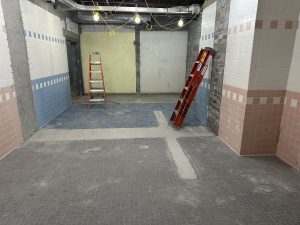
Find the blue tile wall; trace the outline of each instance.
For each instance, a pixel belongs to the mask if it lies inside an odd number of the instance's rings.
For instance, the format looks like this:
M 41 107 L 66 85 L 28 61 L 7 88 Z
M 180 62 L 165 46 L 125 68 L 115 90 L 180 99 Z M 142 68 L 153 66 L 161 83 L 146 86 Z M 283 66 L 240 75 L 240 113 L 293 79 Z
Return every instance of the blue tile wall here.
M 207 125 L 208 113 L 208 108 L 210 89 L 210 79 L 204 78 L 201 83 L 199 87 L 198 91 L 196 95 L 194 103 L 193 102 L 195 109 L 196 107 L 196 117 L 205 125 Z
M 41 34 L 37 32 L 24 30 L 24 36 L 27 37 L 35 39 L 38 39 L 50 42 L 52 42 L 60 44 L 66 44 L 65 39 L 51 36 L 52 35 Z
M 210 33 L 206 34 L 203 34 L 201 37 L 202 41 L 207 40 L 214 39 L 215 35 L 215 33 Z
M 52 120 L 68 108 L 71 104 L 70 88 L 69 79 L 69 73 L 64 73 L 60 74 L 38 79 L 32 80 L 32 85 L 34 101 L 35 109 L 39 128 L 42 127 Z

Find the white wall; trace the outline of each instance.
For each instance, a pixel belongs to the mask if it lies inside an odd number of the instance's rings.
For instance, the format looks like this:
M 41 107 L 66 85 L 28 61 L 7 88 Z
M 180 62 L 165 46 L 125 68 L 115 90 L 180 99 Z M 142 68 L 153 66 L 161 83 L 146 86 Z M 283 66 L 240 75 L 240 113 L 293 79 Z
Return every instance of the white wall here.
M 216 2 L 214 2 L 203 10 L 202 16 L 201 31 L 201 38 L 199 42 L 199 52 L 202 48 L 209 47 L 213 48 L 214 44 L 214 37 L 215 27 L 216 7 Z
M 1 0 L 0 1 L 0 55 L 1 53 L 0 60 L 0 88 L 3 87 L 11 86 L 14 82 L 13 80 L 13 76 L 12 72 L 10 56 L 8 46 L 6 31 L 5 27 L 5 23 L 1 5 Z
M 27 51 L 30 71 L 36 116 L 37 118 L 38 126 L 41 127 L 53 119 L 71 105 L 67 56 L 66 43 L 63 33 L 63 28 L 65 28 L 65 24 L 64 20 L 27 0 L 20 0 L 21 11 L 24 28 L 24 34 L 26 38 Z
M 20 0 L 22 16 L 26 38 L 27 49 L 29 61 L 31 79 L 34 80 L 35 79 L 68 72 L 67 56 L 65 40 L 62 29 L 65 27 L 65 22 L 61 19 L 27 0 Z M 33 36 L 35 32 L 36 37 Z M 51 41 L 48 41 L 50 37 Z M 37 36 L 40 35 L 40 38 Z
M 165 93 L 178 92 L 182 91 L 185 79 L 187 48 L 187 32 L 183 31 L 142 31 L 140 35 L 140 45 L 141 73 L 140 77 L 141 93 Z
M 285 90 L 286 88 L 294 44 L 296 30 L 295 27 L 299 16 L 300 0 L 294 0 L 285 1 L 279 0 L 261 0 L 258 2 L 257 21 L 261 21 L 262 27 L 258 27 L 255 31 L 253 53 L 249 86 L 249 90 Z M 286 27 L 290 20 L 293 26 L 290 27 Z
M 287 90 L 300 93 L 300 31 L 299 26 L 297 30 L 296 36 L 293 53 L 291 64 L 288 81 Z M 300 20 L 300 13 L 299 15 L 299 22 Z
M 254 39 L 255 21 L 256 17 L 258 0 L 232 0 L 230 5 L 230 9 L 229 22 L 227 44 L 225 65 L 224 76 L 224 84 L 248 90 L 250 69 L 251 63 L 253 43 Z
M 214 48 L 215 27 L 216 9 L 216 2 L 214 2 L 203 10 L 202 16 L 201 33 L 201 37 L 199 43 L 199 52 L 202 48 L 209 47 Z M 204 78 L 206 78 L 210 79 L 211 75 L 211 64 L 210 64 L 205 74 Z

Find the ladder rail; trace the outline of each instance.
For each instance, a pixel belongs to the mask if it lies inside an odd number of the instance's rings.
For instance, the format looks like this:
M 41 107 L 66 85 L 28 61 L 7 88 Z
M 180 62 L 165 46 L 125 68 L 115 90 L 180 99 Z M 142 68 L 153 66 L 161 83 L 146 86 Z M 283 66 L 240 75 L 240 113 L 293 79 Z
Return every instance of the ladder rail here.
M 103 90 L 104 90 L 103 95 L 105 103 L 106 105 L 107 103 L 106 93 L 105 84 L 104 77 L 102 63 L 102 59 L 100 54 L 99 58 L 100 56 L 100 67 L 101 75 Z
M 185 117 L 190 106 L 192 102 L 200 84 L 203 78 L 203 68 L 207 68 L 206 67 L 206 62 L 209 56 L 210 55 L 204 52 L 202 54 L 202 58 L 199 63 L 197 67 L 201 69 L 197 70 L 197 76 L 195 76 L 195 82 L 191 84 L 193 86 L 190 86 L 187 92 L 187 96 L 186 94 L 187 99 L 186 104 L 182 104 L 180 110 L 179 109 L 179 114 L 180 116 L 176 118 L 175 122 L 174 122 L 176 126 L 181 126 L 182 123 L 184 118 Z M 199 67 L 199 64 L 201 64 L 201 67 Z
M 91 71 L 91 54 L 89 54 L 89 58 L 88 62 L 89 66 L 88 64 L 89 70 L 89 76 L 88 77 L 89 81 L 89 85 L 88 83 L 89 87 L 89 93 L 88 91 L 89 99 L 89 109 L 91 104 L 91 103 L 90 99 L 91 101 L 92 95 L 90 91 L 92 86 L 90 80 L 91 82 L 91 74 L 92 76 Z
M 181 126 L 193 101 L 194 99 L 194 97 L 193 98 L 189 98 L 188 101 L 183 110 L 182 115 L 176 122 L 177 126 Z M 200 74 L 200 81 L 196 83 L 195 87 L 191 90 L 191 96 L 194 96 L 195 96 L 202 80 L 207 70 L 208 66 L 206 65 L 205 65 L 202 70 Z M 208 56 L 206 60 L 208 61 L 208 60 L 210 56 Z
M 200 51 L 190 74 L 185 84 L 185 86 L 175 107 L 175 111 L 173 113 L 170 119 L 171 122 L 173 122 L 173 127 L 180 128 L 182 125 L 185 118 L 190 107 L 193 102 L 194 98 L 206 72 L 210 61 L 215 54 L 215 51 L 211 48 L 205 48 Z
M 183 103 L 185 98 L 184 97 L 186 96 L 188 89 L 184 89 L 187 87 L 189 87 L 190 84 L 194 82 L 197 77 L 198 76 L 194 76 L 196 75 L 194 74 L 196 70 L 199 63 L 196 62 L 199 62 L 201 54 L 202 54 L 204 50 L 202 49 L 201 48 L 200 54 L 199 54 L 195 63 L 192 69 L 192 71 L 188 77 L 185 84 L 185 87 L 182 92 L 180 96 L 180 98 L 176 105 L 175 110 L 178 110 L 179 106 Z M 182 100 L 182 102 L 179 101 Z
M 175 112 L 172 116 L 170 121 L 174 121 L 177 116 L 181 115 L 183 110 L 182 106 L 186 104 L 186 96 L 189 96 L 191 91 L 192 90 L 189 90 L 191 84 L 193 84 L 197 78 L 198 73 L 195 73 L 199 71 L 196 71 L 198 66 L 199 66 L 200 60 L 203 54 L 204 50 L 205 49 L 201 49 L 200 53 L 199 53 L 192 69 L 192 71 L 187 80 L 185 84 L 185 86 L 181 94 L 176 106 L 175 107 L 176 112 L 177 110 L 177 115 Z M 191 74 L 193 74 L 192 78 L 191 75 Z
M 89 84 L 88 83 L 89 91 L 88 95 L 89 97 L 89 109 L 93 102 L 103 102 L 105 103 L 105 107 L 107 107 L 107 102 L 105 86 L 103 69 L 102 65 L 102 61 L 100 52 L 96 51 L 90 51 L 89 54 L 88 66 L 89 72 L 88 80 Z M 103 98 L 97 98 L 92 94 L 97 94 L 98 93 Z M 97 57 L 97 61 L 93 61 L 92 62 L 93 58 L 92 56 Z M 99 74 L 99 78 L 95 79 L 93 77 L 98 74 Z M 95 65 L 101 67 L 97 70 L 95 70 Z M 93 86 L 93 84 L 100 84 L 100 88 L 99 86 Z

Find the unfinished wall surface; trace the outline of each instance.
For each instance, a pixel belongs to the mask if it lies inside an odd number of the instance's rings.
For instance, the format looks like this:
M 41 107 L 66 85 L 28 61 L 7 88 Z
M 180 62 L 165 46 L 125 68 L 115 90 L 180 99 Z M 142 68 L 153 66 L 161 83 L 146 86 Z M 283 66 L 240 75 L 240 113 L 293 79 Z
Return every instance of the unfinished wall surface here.
M 207 123 L 208 125 L 217 135 L 219 131 L 219 126 L 222 90 L 226 52 L 227 42 L 228 29 L 229 17 L 231 2 L 231 0 L 217 0 L 216 3 L 215 33 L 214 36 L 214 47 L 213 47 L 216 52 L 216 56 L 214 58 L 211 71 L 210 89 L 210 93 L 208 111 L 208 116 Z
M 185 77 L 187 42 L 187 31 L 141 31 L 140 36 L 140 76 L 140 83 L 141 93 L 177 93 L 181 92 L 184 85 Z
M 88 57 L 89 51 L 97 51 L 101 52 L 106 90 L 109 93 L 136 93 L 136 80 L 135 47 L 134 45 L 135 35 L 134 29 L 126 29 L 118 30 L 114 36 L 110 37 L 106 27 L 102 26 L 84 25 L 86 26 L 82 26 L 82 32 L 80 36 L 81 40 L 81 52 L 83 68 L 84 88 L 86 93 L 88 90 Z
M 283 110 L 282 118 L 280 128 L 280 132 L 279 141 L 277 147 L 277 156 L 298 169 L 300 169 L 300 63 L 300 31 L 299 27 L 300 15 L 299 13 L 299 21 L 295 20 L 291 21 L 286 24 L 293 29 L 297 30 L 293 53 L 291 63 L 286 93 L 285 94 Z
M 11 63 L 13 75 L 15 92 L 16 92 L 17 102 L 18 109 L 21 122 L 22 132 L 23 138 L 27 139 L 33 134 L 37 127 L 37 126 L 34 108 L 29 69 L 27 52 L 23 29 L 23 23 L 21 15 L 20 5 L 19 0 L 13 0 L 9 1 L 2 1 L 2 5 L 4 18 L 6 23 L 6 30 L 9 49 L 10 54 L 11 58 Z
M 17 104 L 15 88 L 12 71 L 11 64 L 11 59 L 9 51 L 6 30 L 6 26 L 3 14 L 2 5 L 2 0 L 0 0 L 0 50 L 1 54 L 0 61 L 0 121 L 0 159 L 6 155 L 10 151 L 20 144 L 22 141 L 21 126 Z
M 201 36 L 201 24 L 202 22 L 201 17 L 202 19 L 201 15 L 200 15 L 197 20 L 190 23 L 188 28 L 188 32 L 187 51 L 186 70 L 186 77 L 188 77 L 194 65 L 198 55 L 199 51 L 199 43 Z
M 209 47 L 213 48 L 214 46 L 215 27 L 216 9 L 216 2 L 214 2 L 203 9 L 202 17 L 201 30 L 201 36 L 199 42 L 199 51 L 205 47 Z M 197 108 L 197 118 L 205 125 L 207 125 L 208 119 L 208 107 L 210 91 L 211 69 L 212 64 L 210 64 L 207 70 L 202 82 L 201 83 L 195 98 L 195 103 L 194 103 Z
M 32 3 L 26 0 L 20 0 L 22 15 L 24 26 L 24 33 L 26 40 L 27 49 L 30 68 L 31 83 L 34 97 L 34 103 L 38 124 L 39 127 L 43 126 L 62 112 L 71 105 L 69 79 L 67 60 L 67 56 L 65 38 L 63 34 L 63 29 L 65 26 L 65 22 L 60 18 Z

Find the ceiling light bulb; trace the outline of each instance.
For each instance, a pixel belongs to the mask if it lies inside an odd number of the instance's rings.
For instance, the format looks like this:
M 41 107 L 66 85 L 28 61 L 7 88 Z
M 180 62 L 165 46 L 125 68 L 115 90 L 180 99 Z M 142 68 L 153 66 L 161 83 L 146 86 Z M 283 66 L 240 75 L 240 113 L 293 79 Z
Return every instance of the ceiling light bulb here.
M 184 23 L 183 19 L 181 17 L 178 22 L 178 26 L 181 27 L 183 27 Z
M 93 20 L 97 22 L 101 19 L 100 18 L 99 12 L 94 12 L 93 19 Z
M 136 24 L 140 24 L 141 22 L 141 16 L 137 13 L 134 17 L 134 21 Z

